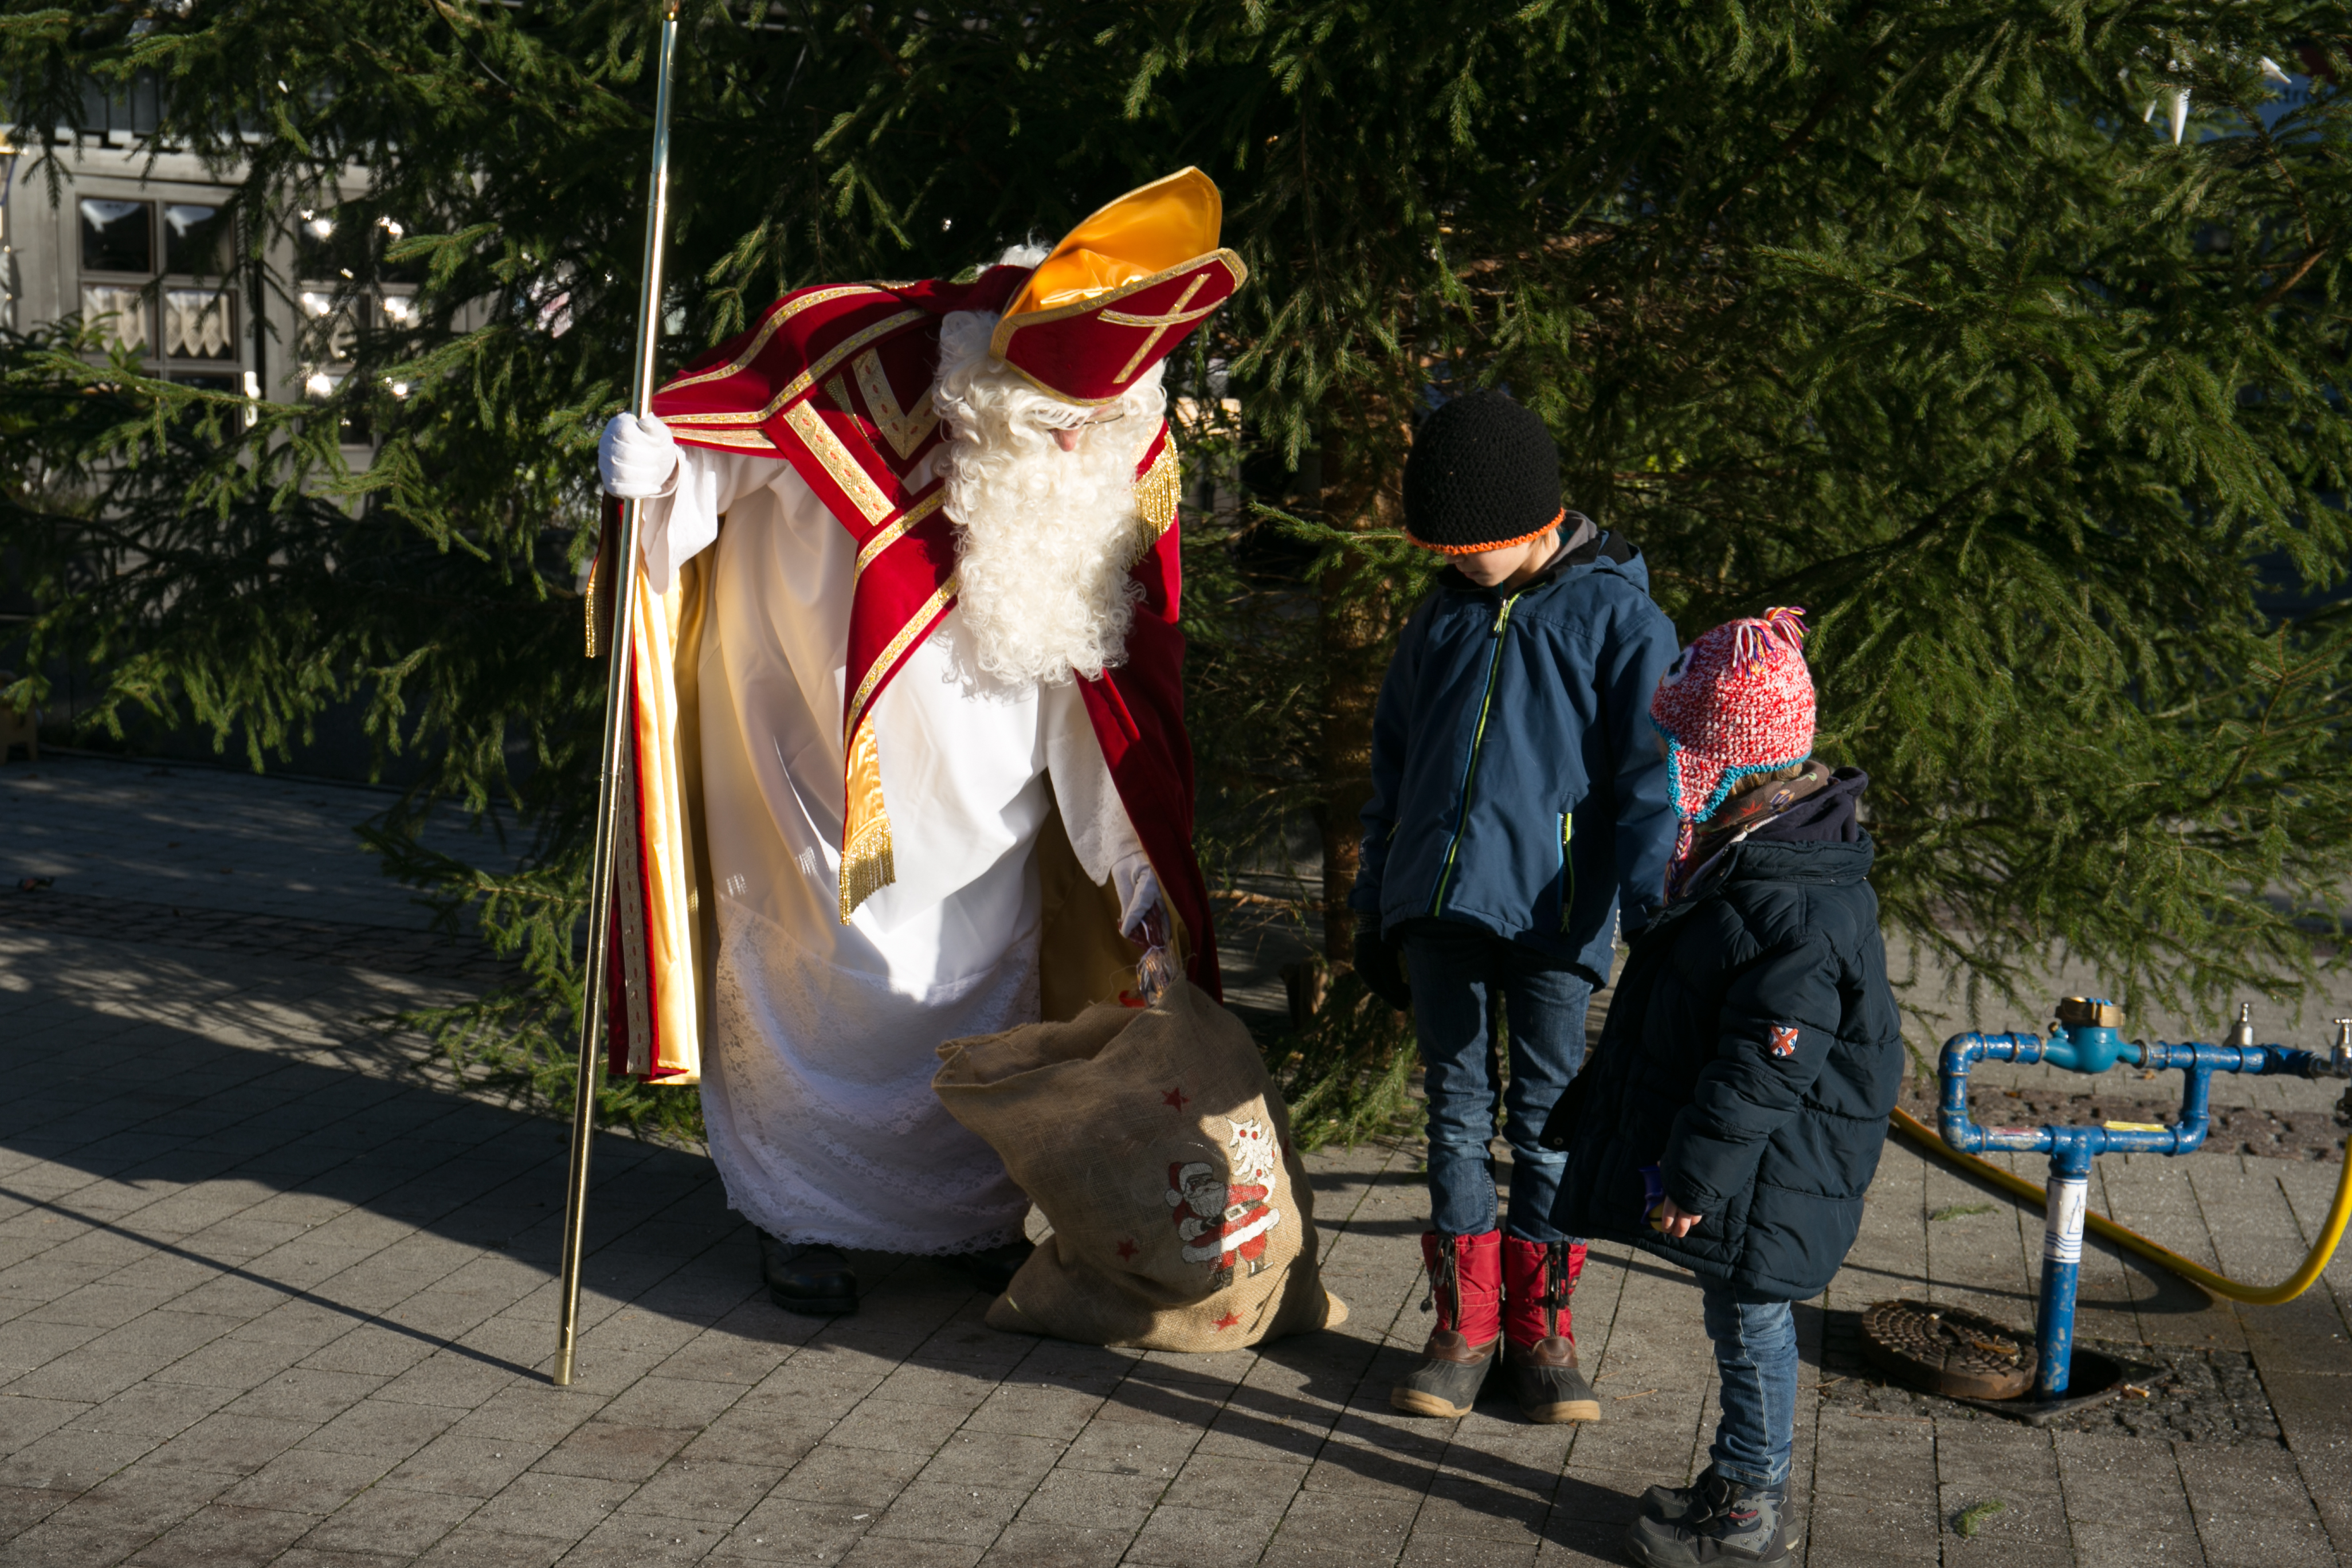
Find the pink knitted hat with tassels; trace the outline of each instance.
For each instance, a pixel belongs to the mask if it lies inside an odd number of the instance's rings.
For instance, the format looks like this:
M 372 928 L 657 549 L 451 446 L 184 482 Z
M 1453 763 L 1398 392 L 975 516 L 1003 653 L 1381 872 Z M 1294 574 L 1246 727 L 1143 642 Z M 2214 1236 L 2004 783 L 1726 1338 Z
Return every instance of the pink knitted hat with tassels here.
M 1684 650 L 1664 676 L 1650 705 L 1651 722 L 1668 742 L 1670 783 L 1678 816 L 1687 828 L 1706 820 L 1743 776 L 1800 763 L 1811 753 L 1816 710 L 1813 685 L 1801 648 L 1805 633 L 1801 606 L 1769 608 L 1761 617 L 1738 619 L 1710 630 Z

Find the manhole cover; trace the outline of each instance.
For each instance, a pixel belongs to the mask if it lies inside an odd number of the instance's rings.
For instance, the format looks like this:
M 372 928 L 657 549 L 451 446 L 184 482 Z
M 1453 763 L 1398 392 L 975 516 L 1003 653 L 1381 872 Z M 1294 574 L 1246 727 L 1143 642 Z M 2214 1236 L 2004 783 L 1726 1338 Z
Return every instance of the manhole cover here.
M 2032 1384 L 2035 1372 L 2032 1340 L 1990 1318 L 1960 1309 L 1937 1307 L 1926 1302 L 1898 1300 L 1875 1303 L 1862 1315 L 1861 1329 L 1864 1353 L 1873 1364 L 1906 1383 L 1950 1397 L 2005 1400 L 2023 1394 Z

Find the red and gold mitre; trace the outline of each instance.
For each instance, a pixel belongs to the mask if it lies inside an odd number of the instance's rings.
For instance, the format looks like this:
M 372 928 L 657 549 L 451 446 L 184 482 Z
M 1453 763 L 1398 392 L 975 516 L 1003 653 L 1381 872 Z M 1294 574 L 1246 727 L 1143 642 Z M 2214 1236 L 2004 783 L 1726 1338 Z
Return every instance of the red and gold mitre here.
M 1176 347 L 1246 279 L 1246 268 L 1236 254 L 1218 247 L 1223 203 L 1216 185 L 1197 168 L 1188 168 L 1121 196 L 1078 224 L 1039 264 L 1006 308 L 992 337 L 991 352 L 1039 388 L 1066 402 L 1094 406 L 1114 401 Z

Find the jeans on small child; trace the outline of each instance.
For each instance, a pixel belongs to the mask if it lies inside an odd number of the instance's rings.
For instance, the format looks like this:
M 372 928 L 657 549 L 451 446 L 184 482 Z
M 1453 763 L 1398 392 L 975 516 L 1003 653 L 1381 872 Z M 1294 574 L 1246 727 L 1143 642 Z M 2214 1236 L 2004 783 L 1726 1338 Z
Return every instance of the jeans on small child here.
M 1778 1487 L 1787 1482 L 1790 1469 L 1799 1360 L 1793 1316 L 1789 1301 L 1748 1299 L 1727 1283 L 1701 1279 L 1704 1327 L 1714 1346 L 1719 1376 L 1719 1419 L 1709 1456 L 1716 1472 L 1729 1480 L 1754 1487 Z
M 1490 1152 L 1499 1097 L 1513 1162 L 1506 1234 L 1539 1244 L 1571 1239 L 1551 1224 L 1550 1214 L 1568 1156 L 1544 1149 L 1538 1141 L 1545 1120 L 1581 1063 L 1585 1051 L 1585 1021 L 1592 986 L 1574 967 L 1465 924 L 1416 921 L 1402 941 L 1416 1031 L 1425 1071 L 1433 1228 L 1448 1234 L 1480 1235 L 1496 1228 L 1497 1198 Z M 1508 1035 L 1508 1089 L 1497 1086 L 1489 1006 L 1500 995 Z

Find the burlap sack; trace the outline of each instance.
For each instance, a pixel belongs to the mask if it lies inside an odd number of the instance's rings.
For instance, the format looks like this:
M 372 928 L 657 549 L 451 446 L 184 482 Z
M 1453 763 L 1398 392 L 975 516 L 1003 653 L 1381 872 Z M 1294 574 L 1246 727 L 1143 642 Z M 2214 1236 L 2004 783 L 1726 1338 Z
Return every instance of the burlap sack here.
M 1310 1184 L 1290 1142 L 1286 1110 L 1244 1026 L 1202 991 L 1181 980 L 1149 1010 L 1097 1004 L 1073 1019 L 945 1043 L 933 1086 L 950 1112 L 996 1150 L 1054 1228 L 987 1313 L 991 1326 L 1092 1343 L 1190 1352 L 1227 1350 L 1344 1321 L 1346 1308 L 1320 1287 Z

